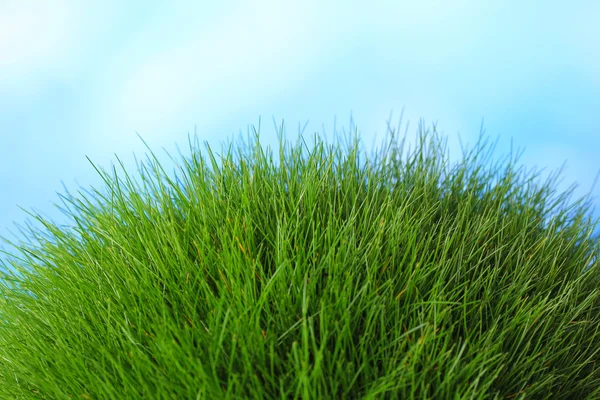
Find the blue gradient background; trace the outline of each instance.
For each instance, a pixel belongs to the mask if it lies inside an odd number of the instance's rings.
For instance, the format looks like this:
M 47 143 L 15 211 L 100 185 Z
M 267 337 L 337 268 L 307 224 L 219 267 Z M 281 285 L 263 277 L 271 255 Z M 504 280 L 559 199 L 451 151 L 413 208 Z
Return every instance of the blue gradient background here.
M 135 133 L 139 133 L 159 155 L 161 147 L 176 154 L 175 143 L 186 149 L 188 133 L 195 132 L 215 150 L 262 117 L 261 142 L 276 147 L 276 133 L 271 119 L 285 120 L 288 139 L 295 139 L 298 125 L 309 121 L 304 133 L 324 132 L 331 140 L 334 119 L 347 131 L 351 113 L 367 149 L 383 140 L 390 111 L 394 110 L 394 126 L 402 110 L 413 134 L 421 117 L 448 136 L 451 156 L 460 156 L 458 136 L 471 144 L 477 139 L 482 121 L 487 134 L 500 138 L 496 153 L 503 156 L 513 144 L 526 150 L 521 160 L 527 166 L 555 170 L 567 161 L 560 190 L 577 181 L 576 196 L 588 193 L 600 168 L 600 23 L 600 1 L 493 2 L 453 1 L 371 1 L 364 3 L 311 0 L 299 2 L 262 1 L 198 2 L 104 2 L 3 0 L 0 4 L 0 236 L 29 218 L 18 206 L 35 210 L 58 222 L 65 217 L 52 205 L 63 188 L 101 186 L 101 181 L 85 156 L 104 168 L 116 160 L 115 153 L 130 166 L 134 165 L 132 152 L 141 157 L 146 151 Z M 599 205 L 600 183 L 590 192 Z

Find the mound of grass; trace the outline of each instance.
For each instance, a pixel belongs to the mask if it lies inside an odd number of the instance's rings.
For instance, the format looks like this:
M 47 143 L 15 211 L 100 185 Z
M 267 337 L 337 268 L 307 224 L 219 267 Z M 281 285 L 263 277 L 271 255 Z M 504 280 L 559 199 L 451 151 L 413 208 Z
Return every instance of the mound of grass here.
M 261 145 L 256 130 L 247 144 L 218 158 L 207 145 L 208 157 L 190 140 L 191 157 L 182 157 L 175 175 L 167 173 L 152 153 L 132 177 L 124 169 L 98 170 L 106 184 L 105 188 L 61 196 L 71 224 L 62 227 L 35 215 L 43 227 L 27 231 L 28 239 L 13 245 L 0 285 L 0 399 L 240 399 L 330 399 L 337 398 L 468 399 L 596 398 L 600 397 L 600 288 L 599 242 L 585 200 L 569 203 L 569 192 L 556 194 L 556 174 L 545 180 L 519 166 L 513 153 L 501 161 L 492 161 L 490 143 L 483 138 L 457 162 L 450 163 L 444 139 L 434 130 L 420 129 L 413 151 L 392 131 L 374 158 L 362 160 L 357 135 L 347 147 L 326 144 L 315 135 L 312 150 L 301 139 L 293 146 L 279 137 L 280 164 Z

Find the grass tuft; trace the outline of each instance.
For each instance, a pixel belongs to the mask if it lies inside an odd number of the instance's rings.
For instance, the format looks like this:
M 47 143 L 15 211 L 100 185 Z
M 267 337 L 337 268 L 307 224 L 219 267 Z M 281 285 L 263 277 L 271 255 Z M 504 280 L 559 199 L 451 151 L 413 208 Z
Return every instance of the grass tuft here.
M 252 399 L 403 398 L 468 399 L 600 398 L 600 275 L 599 244 L 585 199 L 569 202 L 571 191 L 556 193 L 557 173 L 546 180 L 520 166 L 514 153 L 497 162 L 491 158 L 493 147 L 484 136 L 455 163 L 450 162 L 445 141 L 436 131 L 421 128 L 412 151 L 393 129 L 373 158 L 364 157 L 356 134 L 348 146 L 328 145 L 315 135 L 311 150 L 302 138 L 294 146 L 279 136 L 279 165 L 270 149 L 263 150 L 256 129 L 244 144 L 218 158 L 207 145 L 203 155 L 196 140 L 189 142 L 191 157 L 181 157 L 176 174 L 167 174 L 153 152 L 132 176 L 122 166 L 106 171 L 97 167 L 106 187 L 61 196 L 62 206 L 71 220 L 66 228 L 34 215 L 42 227 L 27 231 L 27 240 L 13 244 L 0 279 L 0 399 Z

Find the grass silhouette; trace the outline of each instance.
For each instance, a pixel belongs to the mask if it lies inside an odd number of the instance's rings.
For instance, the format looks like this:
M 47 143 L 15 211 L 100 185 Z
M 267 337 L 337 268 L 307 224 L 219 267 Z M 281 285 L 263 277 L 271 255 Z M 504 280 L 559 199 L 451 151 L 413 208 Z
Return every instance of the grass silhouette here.
M 570 192 L 556 193 L 556 173 L 546 180 L 518 165 L 518 153 L 494 162 L 490 142 L 484 136 L 456 162 L 450 163 L 444 138 L 434 130 L 421 127 L 412 151 L 392 128 L 374 159 L 363 158 L 356 133 L 347 147 L 327 144 L 315 135 L 312 150 L 302 138 L 294 146 L 279 136 L 280 164 L 275 163 L 271 149 L 263 149 L 256 129 L 247 141 L 218 159 L 209 146 L 203 155 L 196 140 L 190 140 L 191 157 L 181 157 L 176 175 L 167 174 L 152 151 L 133 176 L 123 169 L 98 170 L 106 187 L 60 197 L 71 220 L 67 228 L 34 215 L 43 227 L 27 231 L 27 240 L 12 243 L 0 282 L 0 399 L 261 399 L 398 398 L 407 399 L 600 398 L 600 288 L 600 248 L 586 199 L 570 203 Z

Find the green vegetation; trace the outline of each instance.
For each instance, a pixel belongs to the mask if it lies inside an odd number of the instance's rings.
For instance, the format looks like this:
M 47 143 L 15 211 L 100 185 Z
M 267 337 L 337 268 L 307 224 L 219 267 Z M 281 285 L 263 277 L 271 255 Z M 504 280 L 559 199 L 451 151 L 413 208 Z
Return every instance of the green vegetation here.
M 0 398 L 5 399 L 332 399 L 336 398 L 469 399 L 600 398 L 600 246 L 585 198 L 570 204 L 569 193 L 556 193 L 557 173 L 546 180 L 520 167 L 514 154 L 500 161 L 492 160 L 490 144 L 484 137 L 457 162 L 450 162 L 444 141 L 435 130 L 420 130 L 413 150 L 392 130 L 372 159 L 364 158 L 356 133 L 347 146 L 326 144 L 315 135 L 312 149 L 301 138 L 294 146 L 279 137 L 280 164 L 274 161 L 272 151 L 263 149 L 256 131 L 246 144 L 218 157 L 207 145 L 208 157 L 200 151 L 197 141 L 190 141 L 191 157 L 181 157 L 175 174 L 167 173 L 152 153 L 132 177 L 124 169 L 99 170 L 106 187 L 61 197 L 71 221 L 67 228 L 35 216 L 44 227 L 27 231 L 27 240 L 13 244 L 0 285 Z

